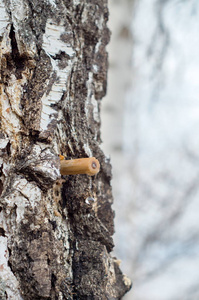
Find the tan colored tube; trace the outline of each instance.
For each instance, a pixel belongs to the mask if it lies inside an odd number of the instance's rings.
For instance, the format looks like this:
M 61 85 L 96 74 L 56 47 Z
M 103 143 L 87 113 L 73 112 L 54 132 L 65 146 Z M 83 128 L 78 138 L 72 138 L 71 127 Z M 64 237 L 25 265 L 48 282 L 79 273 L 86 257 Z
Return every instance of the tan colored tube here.
M 69 175 L 82 174 L 86 174 L 91 176 L 95 175 L 99 172 L 100 168 L 100 164 L 98 160 L 94 157 L 88 158 L 75 159 L 69 160 L 63 160 L 60 156 L 60 171 L 61 175 Z

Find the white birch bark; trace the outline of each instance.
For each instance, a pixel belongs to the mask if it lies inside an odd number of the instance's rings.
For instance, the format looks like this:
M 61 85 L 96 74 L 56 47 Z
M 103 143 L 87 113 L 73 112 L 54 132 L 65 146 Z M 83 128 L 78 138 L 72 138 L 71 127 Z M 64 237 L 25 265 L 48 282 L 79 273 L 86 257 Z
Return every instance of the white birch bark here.
M 108 13 L 106 0 L 99 3 L 95 1 L 56 1 L 0 0 L 0 39 L 1 45 L 0 56 L 1 66 L 0 123 L 1 127 L 0 138 L 0 188 L 1 192 L 0 209 L 0 299 L 120 299 L 130 287 L 131 283 L 120 271 L 118 261 L 109 254 L 113 248 L 113 212 L 111 208 L 112 200 L 110 183 L 111 175 L 111 167 L 100 147 L 100 102 L 106 91 L 107 55 L 105 47 L 109 40 L 109 31 L 106 25 Z M 86 175 L 66 176 L 61 180 L 59 169 L 59 154 L 72 158 L 96 156 L 101 164 L 101 172 L 93 178 Z

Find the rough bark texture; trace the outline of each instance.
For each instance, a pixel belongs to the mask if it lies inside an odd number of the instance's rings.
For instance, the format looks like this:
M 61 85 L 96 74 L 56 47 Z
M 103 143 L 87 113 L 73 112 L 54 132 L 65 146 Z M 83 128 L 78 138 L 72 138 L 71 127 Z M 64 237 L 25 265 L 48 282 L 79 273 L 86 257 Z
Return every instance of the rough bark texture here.
M 106 0 L 101 1 L 55 0 L 44 1 L 32 0 L 0 0 L 0 40 L 1 44 L 0 55 L 1 66 L 0 97 L 0 149 L 1 153 L 0 166 L 0 299 L 119 299 L 129 290 L 131 282 L 120 271 L 118 261 L 109 254 L 114 247 L 112 237 L 114 229 L 113 223 L 112 198 L 110 183 L 111 177 L 111 167 L 100 147 L 100 102 L 106 91 L 107 57 L 105 47 L 109 40 L 110 34 L 106 24 L 108 17 L 108 13 Z M 93 178 L 86 175 L 66 176 L 60 180 L 58 153 L 70 158 L 94 156 L 101 162 L 101 172 Z

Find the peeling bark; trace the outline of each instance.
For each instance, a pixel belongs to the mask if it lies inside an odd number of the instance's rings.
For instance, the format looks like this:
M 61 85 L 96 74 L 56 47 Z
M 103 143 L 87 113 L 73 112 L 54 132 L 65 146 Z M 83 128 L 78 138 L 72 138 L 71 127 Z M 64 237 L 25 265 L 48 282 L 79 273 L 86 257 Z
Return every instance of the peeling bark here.
M 109 40 L 109 31 L 106 26 L 108 13 L 106 1 L 74 1 L 0 0 L 0 40 L 1 44 L 0 55 L 1 64 L 0 97 L 0 194 L 0 299 L 119 299 L 129 290 L 131 283 L 120 271 L 118 261 L 110 255 L 114 245 L 112 237 L 114 231 L 111 186 L 110 188 L 111 168 L 100 147 L 100 102 L 106 91 L 107 57 L 105 47 Z M 93 178 L 86 175 L 64 176 L 60 181 L 59 163 L 58 154 L 71 158 L 95 156 L 101 162 L 101 172 Z

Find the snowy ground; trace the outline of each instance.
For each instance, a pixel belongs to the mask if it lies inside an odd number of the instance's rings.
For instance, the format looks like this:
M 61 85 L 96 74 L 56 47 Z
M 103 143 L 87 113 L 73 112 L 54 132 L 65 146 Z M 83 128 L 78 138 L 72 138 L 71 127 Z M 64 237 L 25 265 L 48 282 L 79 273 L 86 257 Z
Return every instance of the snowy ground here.
M 199 300 L 198 280 L 199 276 L 199 223 L 198 219 L 199 201 L 199 38 L 199 2 L 195 0 L 184 1 L 176 0 L 138 0 L 132 9 L 131 5 L 132 1 L 121 1 L 110 1 L 112 31 L 117 30 L 113 35 L 113 43 L 110 47 L 110 65 L 108 97 L 103 107 L 103 136 L 105 152 L 111 154 L 114 174 L 113 189 L 115 198 L 116 220 L 116 255 L 123 260 L 122 269 L 134 280 L 134 289 L 124 298 L 130 300 Z M 118 32 L 129 33 L 121 37 Z M 133 38 L 128 31 L 129 25 Z

